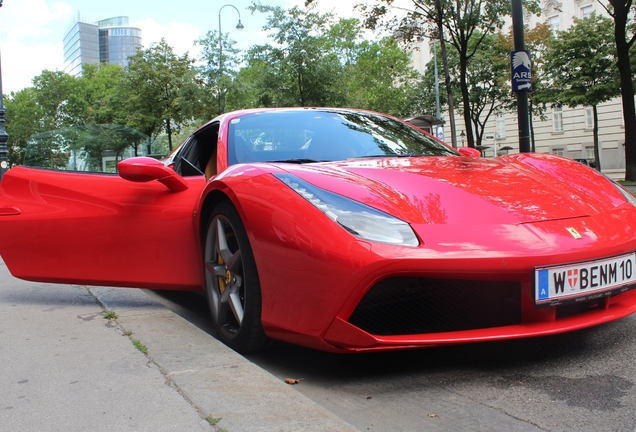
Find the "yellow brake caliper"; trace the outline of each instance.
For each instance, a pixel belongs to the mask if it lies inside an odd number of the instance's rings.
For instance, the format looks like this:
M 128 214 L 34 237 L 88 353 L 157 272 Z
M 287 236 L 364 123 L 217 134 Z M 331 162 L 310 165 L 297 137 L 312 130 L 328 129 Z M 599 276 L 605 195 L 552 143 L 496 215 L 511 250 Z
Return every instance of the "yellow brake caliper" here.
M 226 278 L 222 277 L 218 276 L 220 277 L 217 277 L 220 294 L 223 294 L 226 288 Z M 220 265 L 224 264 L 223 260 L 220 254 L 218 255 L 217 256 L 217 263 Z M 229 273 L 229 272 L 230 271 L 226 272 Z

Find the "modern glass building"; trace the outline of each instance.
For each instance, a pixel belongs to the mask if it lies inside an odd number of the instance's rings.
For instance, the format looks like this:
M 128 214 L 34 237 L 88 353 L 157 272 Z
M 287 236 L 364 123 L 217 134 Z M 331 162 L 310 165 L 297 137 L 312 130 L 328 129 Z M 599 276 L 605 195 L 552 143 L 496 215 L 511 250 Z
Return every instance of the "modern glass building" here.
M 64 39 L 64 56 L 65 66 L 64 71 L 74 76 L 81 76 L 83 64 L 94 64 L 105 63 L 118 64 L 123 67 L 127 66 L 129 56 L 134 55 L 141 46 L 141 29 L 129 26 L 129 18 L 124 16 L 111 18 L 92 23 L 87 21 L 78 15 L 78 20 L 71 28 Z

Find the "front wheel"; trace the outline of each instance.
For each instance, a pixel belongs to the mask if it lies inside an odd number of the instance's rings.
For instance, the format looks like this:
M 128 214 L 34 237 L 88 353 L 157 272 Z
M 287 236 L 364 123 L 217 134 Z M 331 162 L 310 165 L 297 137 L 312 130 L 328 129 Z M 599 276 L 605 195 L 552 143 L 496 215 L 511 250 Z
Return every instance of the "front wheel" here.
M 238 212 L 230 202 L 225 201 L 218 205 L 211 214 L 207 230 L 204 248 L 204 263 L 206 290 L 211 314 L 220 338 L 225 344 L 239 352 L 247 352 L 257 350 L 265 346 L 268 341 L 261 324 L 261 297 L 259 277 L 249 241 Z

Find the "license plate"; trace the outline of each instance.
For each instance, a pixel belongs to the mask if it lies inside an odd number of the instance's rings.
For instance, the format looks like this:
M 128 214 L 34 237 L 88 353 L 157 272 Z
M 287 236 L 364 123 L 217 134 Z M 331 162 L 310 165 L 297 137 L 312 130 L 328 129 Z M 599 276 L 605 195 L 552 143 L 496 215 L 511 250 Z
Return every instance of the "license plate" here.
M 629 290 L 636 287 L 636 252 L 605 259 L 558 266 L 539 268 L 535 269 L 535 304 L 544 306 L 584 301 L 611 295 L 615 293 Z

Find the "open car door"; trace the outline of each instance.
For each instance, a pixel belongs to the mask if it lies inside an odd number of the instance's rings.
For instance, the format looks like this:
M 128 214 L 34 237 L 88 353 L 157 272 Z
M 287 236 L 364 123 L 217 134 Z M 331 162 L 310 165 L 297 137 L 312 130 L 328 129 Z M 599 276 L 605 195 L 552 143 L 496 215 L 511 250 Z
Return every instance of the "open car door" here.
M 203 276 L 198 235 L 195 220 L 195 209 L 205 182 L 204 175 L 182 177 L 158 160 L 147 157 L 127 159 L 119 163 L 119 173 L 115 172 L 115 165 L 104 157 L 97 159 L 108 172 L 67 171 L 63 168 L 71 161 L 76 164 L 77 152 L 71 157 L 60 157 L 68 149 L 56 147 L 49 155 L 59 165 L 45 168 L 15 167 L 6 172 L 0 184 L 0 254 L 14 276 L 35 281 L 165 289 L 202 290 Z M 101 148 L 99 155 L 109 154 Z

